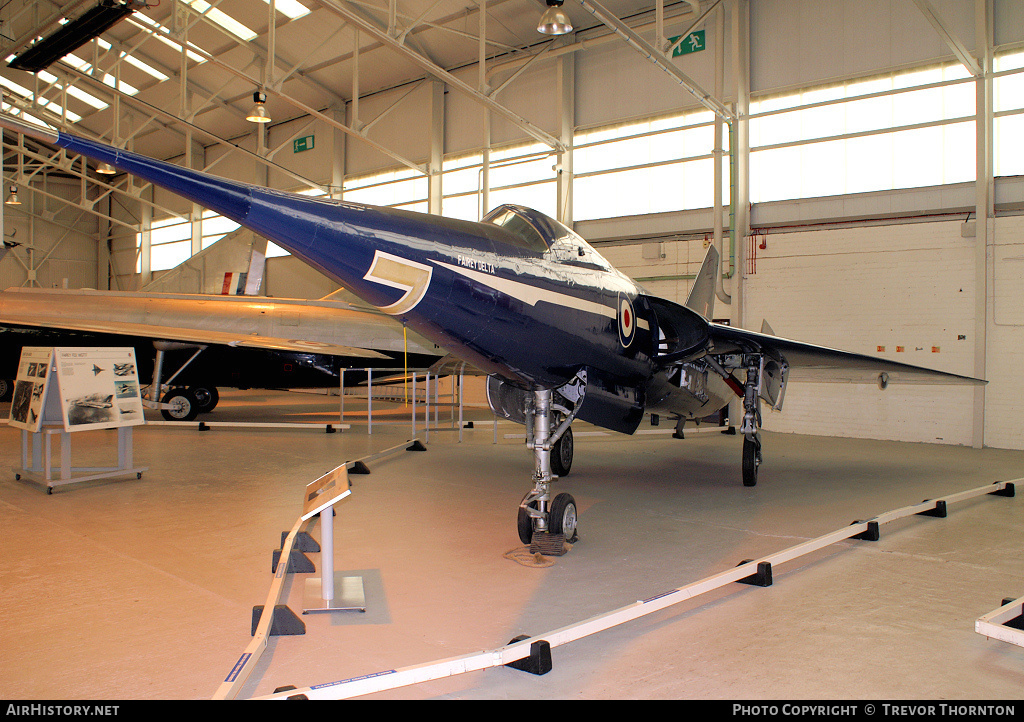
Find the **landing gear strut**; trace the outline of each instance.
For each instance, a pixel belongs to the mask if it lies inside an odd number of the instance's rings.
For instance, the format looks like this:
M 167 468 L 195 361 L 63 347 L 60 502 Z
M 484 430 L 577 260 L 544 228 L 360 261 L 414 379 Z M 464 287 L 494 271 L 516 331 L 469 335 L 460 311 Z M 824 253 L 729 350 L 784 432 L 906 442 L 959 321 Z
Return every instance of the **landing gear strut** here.
M 744 434 L 744 439 L 742 461 L 742 477 L 744 486 L 752 487 L 756 485 L 757 481 L 758 468 L 762 461 L 759 429 L 761 424 L 760 398 L 759 394 L 761 382 L 761 360 L 755 356 L 750 356 L 745 359 L 747 374 L 743 398 L 744 415 L 740 431 Z
M 573 449 L 571 425 L 581 404 L 586 381 L 584 376 L 581 383 L 574 383 L 573 388 L 579 392 L 572 410 L 554 405 L 552 389 L 535 390 L 526 400 L 527 444 L 534 452 L 535 466 L 533 477 L 534 487 L 523 499 L 518 509 L 517 526 L 520 539 L 524 544 L 531 544 L 531 551 L 557 555 L 564 554 L 564 543 L 573 543 L 578 539 L 576 502 L 570 493 L 560 493 L 552 498 L 550 484 L 560 476 L 567 474 L 572 465 Z

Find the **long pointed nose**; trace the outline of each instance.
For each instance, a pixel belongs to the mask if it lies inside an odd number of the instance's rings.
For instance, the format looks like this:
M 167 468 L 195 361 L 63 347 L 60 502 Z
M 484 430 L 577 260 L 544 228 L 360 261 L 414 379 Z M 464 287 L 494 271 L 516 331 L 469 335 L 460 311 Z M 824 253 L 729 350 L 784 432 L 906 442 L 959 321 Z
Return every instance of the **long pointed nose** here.
M 437 232 L 430 221 L 412 220 L 409 215 L 352 203 L 322 200 L 268 189 L 251 184 L 221 178 L 66 133 L 49 131 L 0 114 L 0 125 L 112 166 L 170 191 L 222 215 L 271 240 L 354 291 L 369 303 L 400 313 L 401 307 L 392 308 L 408 293 L 401 286 L 367 277 L 381 250 L 394 252 L 411 239 L 428 237 Z M 405 275 L 411 272 L 407 269 L 396 269 Z M 414 287 L 416 279 L 409 279 Z

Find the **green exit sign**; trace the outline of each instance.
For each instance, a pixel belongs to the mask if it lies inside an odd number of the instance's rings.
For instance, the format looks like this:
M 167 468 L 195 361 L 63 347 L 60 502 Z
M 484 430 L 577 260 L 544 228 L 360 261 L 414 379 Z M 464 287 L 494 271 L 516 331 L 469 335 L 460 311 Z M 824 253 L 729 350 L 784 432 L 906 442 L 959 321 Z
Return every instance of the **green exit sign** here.
M 314 136 L 312 135 L 299 138 L 293 140 L 293 152 L 297 153 L 309 150 L 314 147 Z
M 705 35 L 705 30 L 699 30 L 689 34 L 682 42 L 679 42 L 682 36 L 677 36 L 669 38 L 670 45 L 673 47 L 672 57 L 676 57 L 704 50 L 706 46 Z

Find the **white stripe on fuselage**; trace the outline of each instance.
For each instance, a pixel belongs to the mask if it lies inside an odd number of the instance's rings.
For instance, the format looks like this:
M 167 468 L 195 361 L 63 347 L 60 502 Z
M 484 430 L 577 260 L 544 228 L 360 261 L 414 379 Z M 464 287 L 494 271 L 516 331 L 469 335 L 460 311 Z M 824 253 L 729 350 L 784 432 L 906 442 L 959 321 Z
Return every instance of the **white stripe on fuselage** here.
M 464 276 L 532 306 L 541 301 L 564 307 L 571 308 L 613 319 L 617 318 L 617 309 L 608 305 L 549 290 L 525 283 L 439 261 L 432 262 L 449 270 Z M 648 330 L 649 326 L 645 319 L 637 319 L 637 326 Z

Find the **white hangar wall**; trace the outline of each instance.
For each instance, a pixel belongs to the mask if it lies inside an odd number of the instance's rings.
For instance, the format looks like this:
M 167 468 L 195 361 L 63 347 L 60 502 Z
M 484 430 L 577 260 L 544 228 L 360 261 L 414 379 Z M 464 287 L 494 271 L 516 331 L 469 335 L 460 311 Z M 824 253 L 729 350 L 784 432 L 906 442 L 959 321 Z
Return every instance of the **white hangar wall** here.
M 763 318 L 781 336 L 968 376 L 974 376 L 975 289 L 973 237 L 965 237 L 962 219 L 793 231 L 771 231 L 751 237 L 757 256 L 740 272 L 747 280 L 746 328 L 759 329 Z M 974 391 L 972 386 L 890 384 L 884 391 L 871 383 L 825 383 L 793 377 L 780 413 L 764 411 L 764 428 L 778 432 L 968 445 L 972 444 L 971 411 Z M 1019 423 L 1019 370 L 1024 360 L 1024 215 L 1010 215 L 993 219 L 992 243 L 988 255 L 988 296 L 986 328 L 985 446 L 1024 449 L 1024 432 Z M 683 301 L 706 251 L 702 239 L 624 242 L 602 247 L 602 253 L 617 267 L 643 283 L 650 293 Z M 728 312 L 718 302 L 715 317 Z
M 756 258 L 746 269 L 748 295 L 747 326 L 759 325 L 763 316 L 780 335 L 897 361 L 972 376 L 974 349 L 974 240 L 961 238 L 961 221 L 951 221 L 762 235 L 766 249 L 755 236 Z M 973 388 L 967 386 L 925 386 L 892 384 L 884 390 L 870 384 L 801 382 L 795 373 L 780 414 L 765 414 L 766 429 L 792 432 L 960 444 L 972 443 L 971 415 Z
M 21 206 L 3 205 L 4 233 L 5 241 L 17 243 L 0 266 L 0 289 L 16 286 L 33 286 L 45 288 L 66 288 L 97 287 L 97 271 L 100 248 L 106 242 L 98 240 L 100 227 L 97 217 L 85 210 L 80 182 L 47 176 L 31 188 L 22 187 L 17 191 Z M 87 190 L 87 198 L 94 198 Z M 6 200 L 8 189 L 4 188 Z

